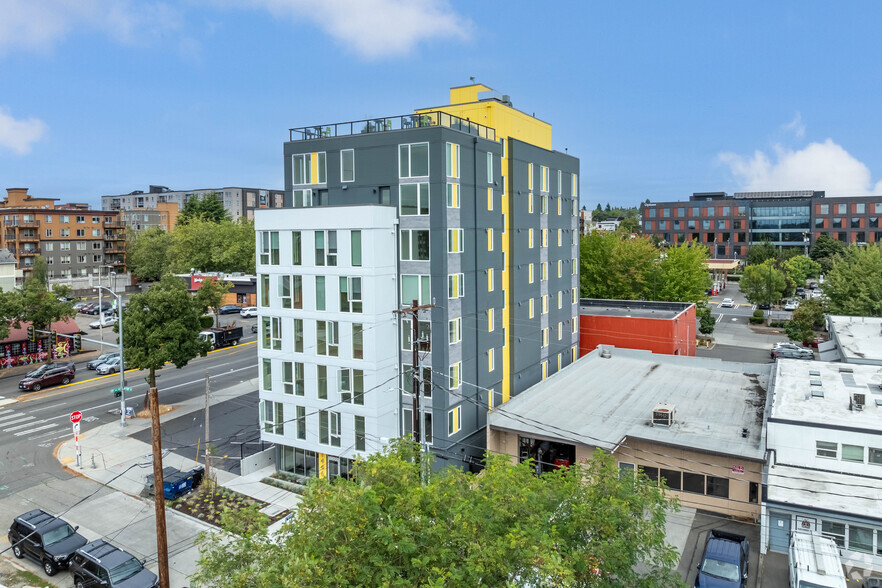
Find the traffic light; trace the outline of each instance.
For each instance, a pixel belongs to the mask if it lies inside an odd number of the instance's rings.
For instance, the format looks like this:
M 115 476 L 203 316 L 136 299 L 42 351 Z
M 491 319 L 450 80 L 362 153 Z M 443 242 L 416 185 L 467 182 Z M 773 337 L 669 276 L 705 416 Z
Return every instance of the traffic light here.
M 52 330 L 50 331 L 49 340 L 49 344 L 51 347 L 55 347 L 57 343 L 57 334 L 56 330 Z
M 80 334 L 76 334 L 75 336 L 74 334 L 74 347 L 75 351 L 80 352 L 82 349 L 82 337 Z
M 35 334 L 35 330 L 33 325 L 31 325 L 27 327 L 27 332 L 28 340 L 32 342 L 36 340 Z

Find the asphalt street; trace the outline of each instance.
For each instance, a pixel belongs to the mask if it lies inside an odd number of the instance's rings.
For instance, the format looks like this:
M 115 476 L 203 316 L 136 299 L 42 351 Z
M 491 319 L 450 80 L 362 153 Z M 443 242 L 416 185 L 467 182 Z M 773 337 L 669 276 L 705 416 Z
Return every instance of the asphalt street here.
M 52 454 L 54 447 L 63 439 L 73 437 L 69 415 L 76 410 L 83 413 L 81 428 L 84 432 L 89 426 L 119 421 L 120 400 L 113 397 L 110 390 L 119 385 L 119 373 L 100 377 L 79 363 L 75 382 L 64 386 L 56 386 L 32 393 L 20 393 L 17 386 L 19 377 L 7 377 L 0 380 L 0 425 L 0 499 L 55 478 L 66 479 L 71 477 L 61 469 Z M 206 371 L 210 375 L 211 389 L 220 393 L 226 387 L 257 376 L 256 346 L 249 324 L 245 324 L 246 340 L 238 346 L 214 351 L 204 358 L 196 358 L 180 370 L 169 364 L 156 375 L 161 403 L 172 405 L 184 399 L 204 395 Z M 133 390 L 127 397 L 127 405 L 142 409 L 147 388 L 144 372 L 126 370 L 127 383 Z M 256 422 L 256 409 L 253 413 Z

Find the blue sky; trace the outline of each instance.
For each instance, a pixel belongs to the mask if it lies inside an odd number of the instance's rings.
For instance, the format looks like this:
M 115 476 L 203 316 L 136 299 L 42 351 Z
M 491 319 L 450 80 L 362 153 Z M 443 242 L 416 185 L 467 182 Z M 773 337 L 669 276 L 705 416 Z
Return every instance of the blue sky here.
M 878 33 L 882 4 L 871 2 L 530 2 L 413 0 L 0 0 L 0 188 L 28 187 L 33 195 L 98 205 L 102 194 L 126 193 L 155 183 L 179 189 L 231 186 L 283 187 L 282 144 L 292 127 L 399 114 L 448 102 L 448 88 L 475 79 L 511 96 L 514 106 L 553 124 L 553 146 L 581 158 L 581 195 L 584 206 L 681 199 L 696 191 L 790 189 L 826 189 L 829 195 L 882 194 L 882 59 Z

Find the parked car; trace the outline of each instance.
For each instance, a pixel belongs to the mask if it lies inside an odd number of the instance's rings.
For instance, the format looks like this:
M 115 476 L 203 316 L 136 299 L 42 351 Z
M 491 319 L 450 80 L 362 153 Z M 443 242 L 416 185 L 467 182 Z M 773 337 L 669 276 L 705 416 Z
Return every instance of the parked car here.
M 73 362 L 55 361 L 47 364 L 43 364 L 34 370 L 26 374 L 27 377 L 35 376 L 36 375 L 40 375 L 47 370 L 63 367 L 68 368 L 74 372 L 76 371 L 76 366 Z
M 797 288 L 796 287 L 795 294 L 798 296 L 803 297 L 804 293 L 805 293 L 805 289 L 801 287 Z
M 101 365 L 114 358 L 119 356 L 119 352 L 109 352 L 101 355 L 97 358 L 91 361 L 86 364 L 87 369 L 94 370 Z
M 103 586 L 133 588 L 155 588 L 159 586 L 158 577 L 152 572 L 144 567 L 144 560 L 138 560 L 135 556 L 99 538 L 79 548 L 73 555 L 70 566 L 76 588 L 83 588 L 97 586 Z
M 734 308 L 735 304 L 733 299 L 731 298 L 725 298 L 720 302 L 719 307 L 722 308 Z
M 89 324 L 89 327 L 93 329 L 98 329 L 104 327 L 109 327 L 114 325 L 118 322 L 118 318 L 116 316 L 108 314 L 109 315 L 102 315 L 102 317 L 95 321 Z
M 707 588 L 746 587 L 749 569 L 749 542 L 745 536 L 714 529 L 708 532 L 703 557 L 698 568 L 699 572 L 695 582 L 695 587 Z
M 19 389 L 26 391 L 38 391 L 43 388 L 48 386 L 60 384 L 65 385 L 72 381 L 75 376 L 75 369 L 71 365 L 60 365 L 53 367 L 42 368 L 29 373 L 19 383 Z
M 242 307 L 238 305 L 232 304 L 228 304 L 230 305 L 225 305 L 221 306 L 219 310 L 219 314 L 234 314 L 242 312 Z
M 81 301 L 74 303 L 72 307 L 75 311 L 79 311 L 90 304 L 90 303 L 84 301 Z
M 77 307 L 78 312 L 84 314 L 88 314 L 88 312 L 92 307 L 96 306 L 96 303 L 90 303 L 86 302 L 88 303 L 83 303 L 83 305 L 78 308 Z M 74 307 L 78 306 L 75 303 Z
M 762 303 L 757 305 L 757 308 L 761 310 L 769 310 L 771 309 L 771 305 L 768 303 Z
M 787 311 L 792 311 L 797 309 L 799 305 L 798 301 L 794 299 L 790 300 L 788 300 L 784 306 L 784 310 Z
M 96 368 L 96 372 L 100 375 L 105 375 L 119 372 L 121 360 L 120 356 L 117 353 L 117 356 L 110 359 Z
M 20 559 L 26 557 L 42 565 L 46 575 L 53 576 L 61 569 L 67 568 L 75 551 L 86 544 L 86 539 L 76 532 L 79 527 L 73 527 L 63 520 L 40 509 L 36 509 L 16 517 L 8 531 L 8 539 L 15 557 Z
M 814 354 L 811 350 L 799 347 L 797 348 L 780 348 L 772 350 L 772 357 L 775 359 L 781 358 L 804 359 L 810 360 L 814 359 Z
M 253 317 L 257 317 L 257 308 L 252 306 L 253 307 L 246 307 L 241 309 L 240 313 L 242 317 L 246 318 Z
M 109 302 L 102 302 L 99 309 L 99 305 L 96 303 L 80 311 L 85 314 L 95 315 L 102 314 L 109 312 L 112 308 L 112 304 Z
M 255 323 L 251 325 L 251 332 L 253 333 L 257 333 L 258 331 L 258 327 L 257 323 Z

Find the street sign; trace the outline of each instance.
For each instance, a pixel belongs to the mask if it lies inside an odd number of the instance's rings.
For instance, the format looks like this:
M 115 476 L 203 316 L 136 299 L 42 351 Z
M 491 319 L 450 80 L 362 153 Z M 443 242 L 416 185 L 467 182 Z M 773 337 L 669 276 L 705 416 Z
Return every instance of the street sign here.
M 80 433 L 80 422 L 76 422 L 72 424 L 73 430 L 73 432 L 74 436 L 78 436 Z
M 70 416 L 70 421 L 73 423 L 78 423 L 82 418 L 82 413 L 79 411 L 74 411 Z

